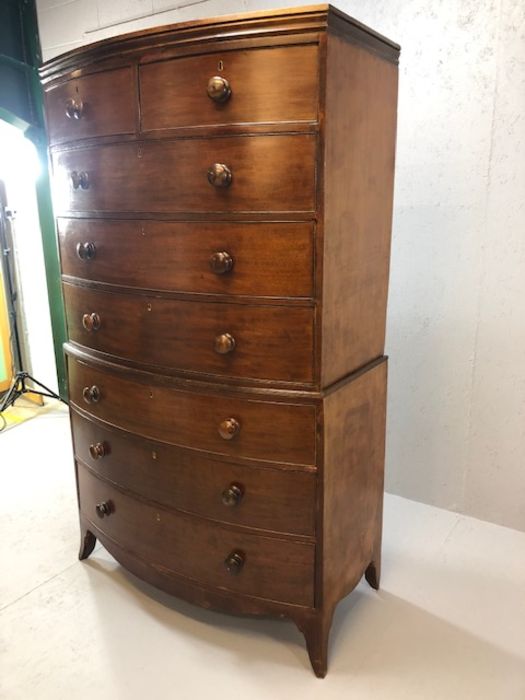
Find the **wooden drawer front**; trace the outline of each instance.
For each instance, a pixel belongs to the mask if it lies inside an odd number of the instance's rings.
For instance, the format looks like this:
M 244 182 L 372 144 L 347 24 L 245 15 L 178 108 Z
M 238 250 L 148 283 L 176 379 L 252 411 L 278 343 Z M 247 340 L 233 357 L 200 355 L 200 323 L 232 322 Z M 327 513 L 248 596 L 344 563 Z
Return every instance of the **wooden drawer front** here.
M 48 136 L 51 144 L 55 144 L 87 138 L 135 132 L 136 104 L 136 93 L 133 73 L 131 67 L 127 67 L 69 80 L 48 91 L 45 96 Z
M 163 367 L 221 375 L 292 382 L 311 383 L 313 378 L 313 308 L 187 301 L 148 296 L 102 292 L 87 288 L 63 284 L 69 337 L 75 342 L 118 357 Z
M 238 223 L 206 222 L 184 223 L 145 221 L 141 222 L 105 221 L 78 219 L 57 219 L 63 273 L 75 277 L 138 288 L 203 293 L 293 297 L 313 297 L 313 226 L 309 223 Z M 221 263 L 232 268 L 225 270 Z M 219 256 L 225 252 L 229 257 Z
M 231 137 L 208 139 L 187 139 L 114 144 L 55 153 L 53 160 L 56 178 L 55 205 L 58 211 L 92 211 L 169 213 L 186 212 L 219 212 L 266 211 L 270 212 L 313 211 L 315 204 L 315 162 L 316 138 L 312 135 L 279 135 Z M 231 170 L 232 180 L 229 187 L 217 187 L 209 183 L 207 173 L 213 164 L 225 164 Z
M 315 474 L 299 471 L 268 469 L 224 463 L 161 443 L 149 441 L 106 428 L 72 411 L 71 415 L 76 457 L 103 477 L 127 489 L 166 506 L 225 522 L 285 533 L 312 535 L 314 531 L 315 485 Z
M 304 605 L 313 605 L 314 545 L 293 543 L 285 540 L 244 533 L 193 517 L 166 510 L 124 494 L 79 465 L 78 474 L 81 513 L 107 536 L 151 565 L 167 569 L 205 584 L 255 596 Z M 245 561 L 236 575 L 230 574 L 225 565 L 225 560 L 235 552 Z M 110 514 L 98 516 L 103 503 Z
M 318 88 L 318 50 L 316 45 L 279 48 L 252 49 L 187 57 L 141 66 L 139 70 L 142 113 L 142 129 L 146 131 L 176 127 L 245 123 L 316 120 Z M 227 81 L 216 95 L 216 101 L 207 94 L 209 80 L 217 76 Z
M 69 357 L 70 400 L 99 418 L 138 435 L 199 450 L 241 458 L 302 465 L 315 465 L 315 441 L 316 429 L 315 410 L 313 406 L 260 401 L 229 396 L 187 392 L 163 386 L 149 386 L 82 363 Z M 223 421 L 234 418 L 240 427 L 233 439 L 224 439 L 218 432 Z M 87 395 L 88 403 L 84 397 L 84 389 L 96 387 L 99 393 L 98 401 L 91 400 L 92 393 Z

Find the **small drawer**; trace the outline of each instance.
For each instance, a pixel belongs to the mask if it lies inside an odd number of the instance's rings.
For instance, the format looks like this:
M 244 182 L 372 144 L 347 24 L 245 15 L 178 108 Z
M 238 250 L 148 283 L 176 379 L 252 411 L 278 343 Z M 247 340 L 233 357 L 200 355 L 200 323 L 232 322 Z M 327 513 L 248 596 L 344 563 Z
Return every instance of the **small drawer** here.
M 45 98 L 48 136 L 51 145 L 94 137 L 131 133 L 135 132 L 136 93 L 132 70 L 130 66 L 106 72 L 97 73 L 70 80 L 46 91 Z
M 220 521 L 278 532 L 313 536 L 315 511 L 315 474 L 303 471 L 279 469 L 268 469 L 225 463 L 157 442 L 149 441 L 110 429 L 99 423 L 85 418 L 73 410 L 71 416 L 76 457 L 104 478 L 157 503 Z
M 318 45 L 284 47 L 252 49 L 185 57 L 143 65 L 139 70 L 142 130 L 148 131 L 178 127 L 205 126 L 233 124 L 313 121 L 317 119 L 318 83 Z
M 313 381 L 313 336 L 314 310 L 309 307 L 264 304 L 260 305 L 211 302 L 185 301 L 132 294 L 122 294 L 63 284 L 69 335 L 74 342 L 120 358 L 163 368 L 242 378 L 262 379 L 309 384 Z
M 292 542 L 282 539 L 249 534 L 165 509 L 125 494 L 78 465 L 77 469 L 81 516 L 92 524 L 96 535 L 98 530 L 124 549 L 131 551 L 149 565 L 196 580 L 205 585 L 263 598 L 303 605 L 313 605 L 314 563 L 315 545 Z
M 211 453 L 229 456 L 236 459 L 266 461 L 281 464 L 315 466 L 316 413 L 314 405 L 287 403 L 248 399 L 229 395 L 185 391 L 166 386 L 144 384 L 132 378 L 135 373 L 130 370 L 126 379 L 121 374 L 83 363 L 70 356 L 67 360 L 71 403 L 82 408 L 95 417 L 128 431 L 147 438 Z
M 208 139 L 185 139 L 131 143 L 107 144 L 102 146 L 55 152 L 53 156 L 54 184 L 54 204 L 57 212 L 77 211 L 174 213 L 183 212 L 221 213 L 240 212 L 277 212 L 314 211 L 315 204 L 316 136 L 308 134 L 229 137 Z
M 303 223 L 162 222 L 154 221 L 129 222 L 112 220 L 58 219 L 58 229 L 63 274 L 74 277 L 130 287 L 154 290 L 269 297 L 313 297 L 313 225 L 307 222 Z

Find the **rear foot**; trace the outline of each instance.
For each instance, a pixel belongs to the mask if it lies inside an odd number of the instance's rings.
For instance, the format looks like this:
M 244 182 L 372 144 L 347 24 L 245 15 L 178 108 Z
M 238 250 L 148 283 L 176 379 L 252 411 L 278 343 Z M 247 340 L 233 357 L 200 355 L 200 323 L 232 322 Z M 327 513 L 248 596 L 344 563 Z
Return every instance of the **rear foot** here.
M 95 546 L 96 542 L 96 536 L 90 531 L 86 528 L 81 527 L 81 540 L 79 553 L 78 558 L 81 560 L 87 559 L 92 552 Z
M 372 562 L 370 563 L 365 572 L 365 577 L 370 586 L 376 590 L 378 590 L 380 586 L 380 563 Z

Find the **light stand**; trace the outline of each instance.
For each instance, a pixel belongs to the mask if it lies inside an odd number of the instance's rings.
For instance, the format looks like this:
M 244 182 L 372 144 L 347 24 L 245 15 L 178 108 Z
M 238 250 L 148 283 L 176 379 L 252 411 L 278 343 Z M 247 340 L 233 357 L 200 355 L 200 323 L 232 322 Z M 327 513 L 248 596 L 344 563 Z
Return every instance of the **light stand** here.
M 20 339 L 18 329 L 16 304 L 17 296 L 12 255 L 12 248 L 7 234 L 8 223 L 13 217 L 13 213 L 6 208 L 6 196 L 4 183 L 0 181 L 0 237 L 1 263 L 5 286 L 8 316 L 11 333 L 14 365 L 16 372 L 10 387 L 0 400 L 0 415 L 19 398 L 24 394 L 29 393 L 64 401 L 60 396 L 36 379 L 23 369 L 23 364 Z M 37 389 L 27 386 L 28 379 Z M 5 426 L 5 418 L 4 424 L 0 428 L 0 432 Z

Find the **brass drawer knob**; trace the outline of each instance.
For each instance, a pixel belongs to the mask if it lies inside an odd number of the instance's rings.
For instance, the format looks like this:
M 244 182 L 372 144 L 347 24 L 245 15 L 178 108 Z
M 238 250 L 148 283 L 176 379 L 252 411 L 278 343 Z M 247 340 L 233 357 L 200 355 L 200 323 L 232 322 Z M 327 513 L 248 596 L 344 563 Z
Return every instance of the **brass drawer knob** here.
M 239 505 L 243 497 L 244 493 L 244 488 L 241 484 L 237 483 L 231 483 L 222 493 L 222 502 L 225 506 L 230 507 L 234 507 Z
M 84 110 L 84 106 L 82 101 L 71 98 L 66 102 L 66 106 L 65 111 L 67 118 L 72 119 L 79 120 L 82 118 Z
M 207 87 L 207 94 L 215 103 L 224 103 L 230 99 L 232 92 L 229 82 L 226 78 L 219 76 L 214 76 L 209 79 Z
M 84 387 L 82 393 L 84 401 L 89 404 L 92 403 L 96 403 L 100 400 L 101 394 L 99 389 L 95 384 L 90 387 Z
M 111 501 L 105 501 L 100 503 L 96 504 L 95 508 L 97 515 L 101 518 L 108 516 L 113 512 L 113 509 Z
M 219 335 L 215 338 L 214 349 L 219 354 L 227 354 L 231 352 L 235 349 L 236 343 L 235 339 L 232 335 L 228 333 L 223 334 Z
M 108 454 L 109 454 L 109 447 L 107 443 L 101 442 L 96 442 L 98 443 L 90 444 L 89 449 L 90 454 L 91 458 L 95 460 L 102 458 Z
M 235 550 L 229 554 L 224 563 L 227 570 L 231 575 L 238 575 L 241 571 L 245 563 L 245 554 L 239 550 Z
M 92 242 L 79 242 L 76 247 L 76 251 L 77 255 L 81 260 L 86 261 L 92 260 L 95 256 L 96 252 L 96 245 Z
M 226 188 L 232 183 L 232 173 L 230 169 L 226 164 L 216 163 L 208 168 L 207 177 L 210 184 L 218 188 Z
M 100 330 L 99 329 L 101 325 L 101 321 L 100 316 L 96 313 L 89 314 L 84 314 L 82 318 L 82 324 L 85 330 L 89 332 Z
M 232 257 L 228 252 L 224 251 L 218 251 L 213 253 L 209 259 L 209 264 L 211 269 L 213 273 L 219 275 L 227 273 L 231 271 L 233 267 L 234 261 Z
M 219 426 L 218 430 L 221 437 L 225 440 L 230 440 L 234 438 L 239 432 L 241 427 L 239 422 L 234 418 L 229 418 L 222 421 Z
M 90 184 L 88 172 L 82 171 L 78 172 L 73 170 L 70 174 L 70 177 L 73 189 L 78 190 L 80 187 L 83 191 L 89 189 Z

